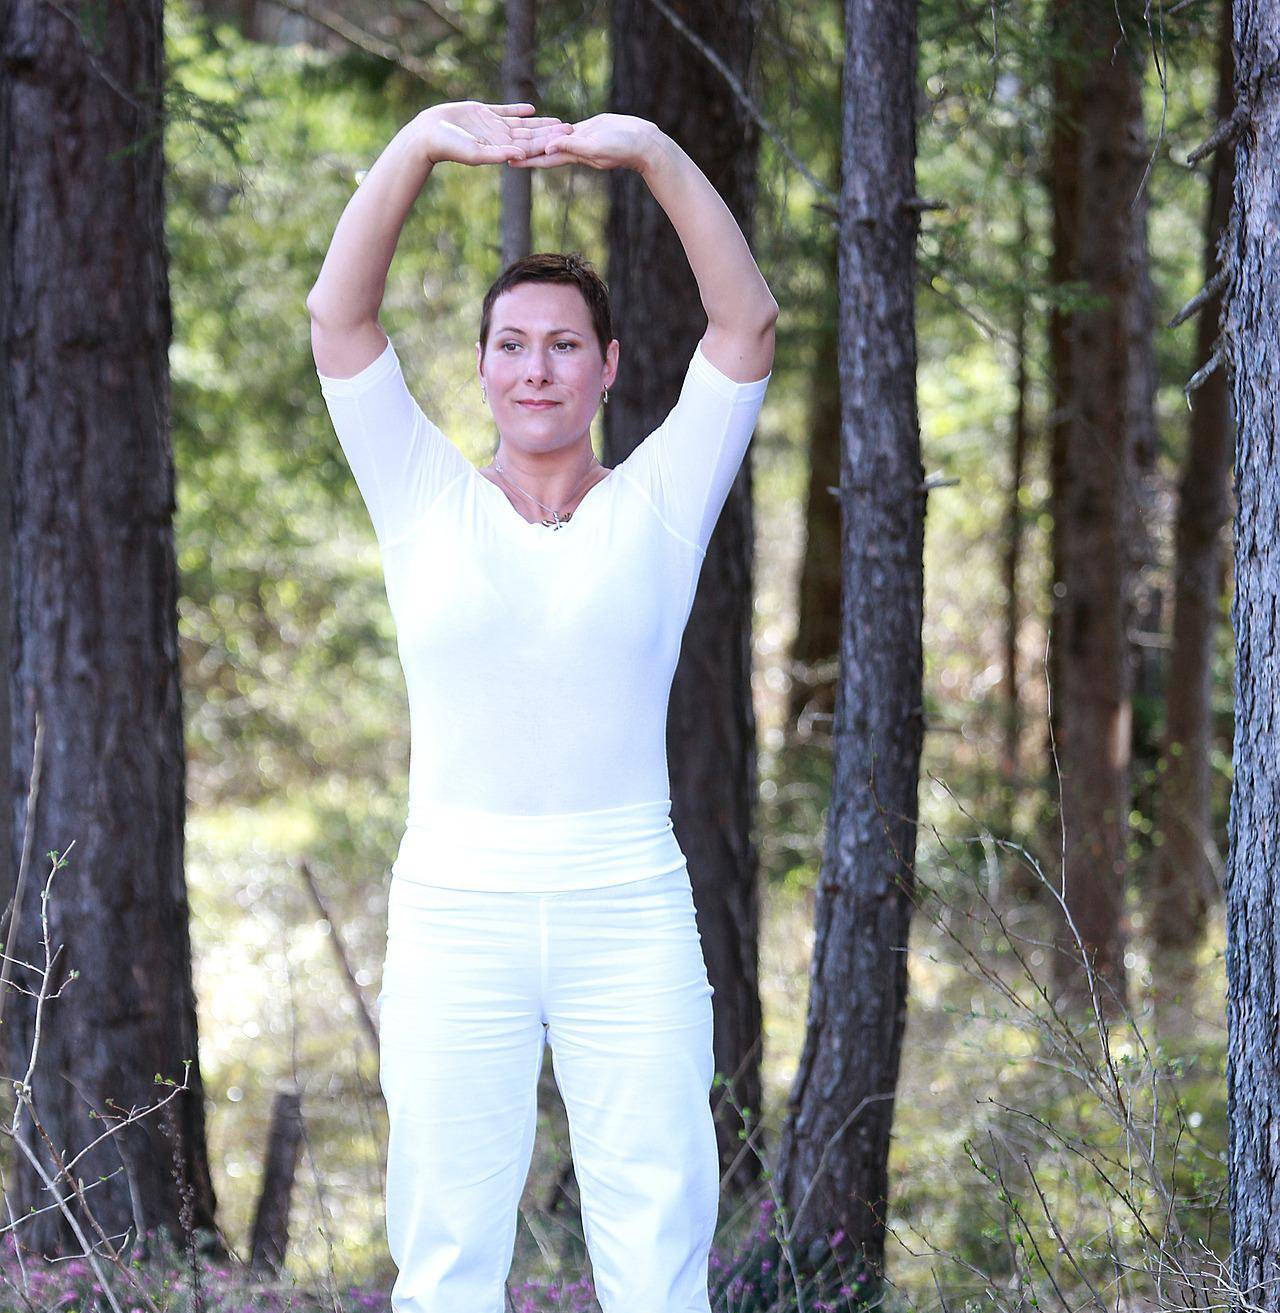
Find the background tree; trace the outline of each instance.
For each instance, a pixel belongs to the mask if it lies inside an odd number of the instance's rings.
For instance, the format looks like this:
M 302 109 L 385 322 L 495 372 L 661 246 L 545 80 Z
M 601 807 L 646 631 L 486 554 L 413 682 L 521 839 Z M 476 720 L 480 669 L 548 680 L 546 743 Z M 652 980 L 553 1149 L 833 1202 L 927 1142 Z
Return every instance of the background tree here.
M 102 10 L 96 26 L 37 0 L 16 0 L 3 8 L 0 54 L 8 71 L 7 192 L 23 202 L 6 210 L 4 289 L 9 308 L 4 354 L 8 367 L 13 509 L 14 651 L 9 673 L 14 716 L 9 807 L 14 818 L 10 864 L 29 825 L 33 861 L 72 849 L 53 881 L 48 916 L 58 955 L 52 988 L 63 993 L 44 1010 L 34 1087 L 46 1134 L 59 1151 L 75 1152 L 102 1133 L 104 1115 L 157 1101 L 156 1074 L 180 1081 L 189 1062 L 189 1089 L 177 1102 L 173 1145 L 153 1116 L 85 1155 L 76 1170 L 90 1182 L 93 1212 L 109 1235 L 158 1226 L 177 1236 L 185 1188 L 196 1227 L 213 1227 L 215 1201 L 207 1163 L 184 867 L 185 765 L 177 635 L 177 573 L 173 540 L 174 471 L 169 439 L 170 300 L 164 229 L 162 111 L 164 100 L 163 12 L 160 0 Z M 22 1232 L 24 1243 L 51 1253 L 75 1243 L 27 1162 L 17 1159 L 10 1203 L 43 1210 Z M 41 964 L 41 890 L 48 871 L 33 869 L 18 907 L 15 957 Z M 10 1072 L 24 1072 L 34 1039 L 34 998 L 18 992 L 9 997 L 5 1056 Z M 37 714 L 43 719 L 46 747 L 32 816 L 26 806 Z M 31 988 L 32 975 L 15 962 L 12 979 Z
M 827 730 L 834 708 L 836 679 L 831 669 L 839 649 L 841 562 L 841 522 L 839 501 L 830 489 L 838 487 L 841 444 L 837 315 L 834 294 L 838 284 L 838 251 L 835 232 L 830 233 L 831 305 L 824 322 L 811 375 L 812 383 L 806 425 L 809 442 L 809 474 L 804 519 L 805 544 L 797 589 L 797 624 L 791 648 L 792 682 L 788 705 L 788 722 L 802 739 L 810 734 L 816 723 Z
M 1208 294 L 1197 309 L 1192 378 L 1213 367 L 1188 397 L 1192 408 L 1178 495 L 1174 572 L 1174 593 L 1158 823 L 1161 844 L 1153 853 L 1148 928 L 1160 966 L 1155 989 L 1164 1021 L 1176 1022 L 1197 970 L 1196 951 L 1204 941 L 1206 911 L 1217 899 L 1220 864 L 1214 826 L 1211 763 L 1214 749 L 1213 680 L 1224 585 L 1224 528 L 1230 516 L 1230 478 L 1234 431 L 1227 371 L 1220 367 L 1223 263 L 1219 251 L 1230 213 L 1235 151 L 1227 142 L 1211 153 L 1204 221 L 1204 277 Z M 1224 0 L 1219 21 L 1216 113 L 1220 122 L 1230 122 L 1234 107 L 1231 0 Z
M 757 962 L 759 925 L 758 856 L 754 831 L 757 757 L 751 684 L 752 570 L 751 454 L 749 450 L 710 540 L 673 683 L 668 730 L 673 825 L 688 859 L 709 975 L 715 994 L 715 1060 L 740 1106 L 759 1109 L 762 1029 Z M 741 83 L 750 87 L 756 23 L 747 0 L 715 0 L 673 21 L 648 0 L 614 0 L 611 10 L 612 65 L 609 104 L 611 111 L 642 116 L 673 136 L 705 172 L 751 242 L 758 130 L 712 55 Z M 605 415 L 607 463 L 617 463 L 659 424 L 674 402 L 707 317 L 677 234 L 639 176 L 628 170 L 609 171 L 608 273 L 624 360 Z M 758 1160 L 739 1155 L 741 1119 L 721 1091 L 713 1096 L 722 1155 L 743 1185 L 758 1169 Z
M 0 899 L 9 911 L 17 872 L 14 862 L 11 761 L 12 751 L 12 711 L 8 673 L 12 658 L 12 498 L 7 492 L 0 496 L 0 670 L 0 797 L 0 855 Z M 11 407 L 8 384 L 10 368 L 8 353 L 10 334 L 8 321 L 10 296 L 0 294 L 0 488 L 12 489 L 12 448 Z M 0 233 L 6 244 L 12 227 L 11 203 L 9 100 L 11 79 L 0 79 Z M 0 929 L 7 929 L 8 917 L 0 919 Z M 0 999 L 0 1017 L 3 1013 L 4 1001 Z
M 502 104 L 530 103 L 538 105 L 535 66 L 537 0 L 506 0 L 506 14 L 502 90 Z M 501 264 L 503 268 L 532 251 L 532 173 L 529 169 L 503 167 L 499 170 L 501 179 L 502 217 Z
M 923 737 L 922 673 L 923 545 L 926 488 L 920 454 L 916 393 L 915 288 L 920 199 L 915 188 L 917 18 L 914 0 L 888 5 L 849 0 L 845 8 L 845 61 L 841 105 L 842 164 L 839 215 L 842 560 L 843 570 L 840 661 L 835 712 L 831 812 L 817 897 L 807 1025 L 779 1154 L 779 1181 L 796 1252 L 816 1267 L 826 1256 L 825 1238 L 844 1260 L 844 1272 L 883 1270 L 891 1126 L 906 1016 L 908 940 L 915 856 L 918 778 Z
M 1280 697 L 1280 471 L 1275 435 L 1280 431 L 1280 300 L 1274 275 L 1275 233 L 1280 222 L 1280 192 L 1274 164 L 1280 156 L 1280 92 L 1274 76 L 1275 53 L 1280 47 L 1280 3 L 1259 0 L 1234 6 L 1236 111 L 1229 123 L 1237 140 L 1233 207 L 1224 251 L 1231 261 L 1223 324 L 1229 359 L 1237 436 L 1235 447 L 1235 595 L 1231 613 L 1236 636 L 1235 723 L 1227 891 L 1227 1078 L 1232 1276 L 1243 1297 L 1263 1310 L 1280 1310 L 1280 1172 L 1274 1150 L 1280 1134 L 1280 1071 L 1275 1060 L 1275 1019 L 1280 1002 L 1280 965 L 1273 947 L 1277 941 L 1276 871 L 1280 870 L 1280 755 L 1276 750 L 1276 716 Z
M 1151 429 L 1143 176 L 1147 159 L 1141 94 L 1142 16 L 1138 7 L 1072 0 L 1052 10 L 1055 103 L 1049 184 L 1054 212 L 1054 281 L 1078 284 L 1088 298 L 1055 322 L 1052 339 L 1055 352 L 1054 488 L 1056 751 L 1061 773 L 1061 810 L 1066 839 L 1062 880 L 1074 931 L 1059 918 L 1053 982 L 1066 998 L 1081 1002 L 1097 991 L 1099 1005 L 1111 1013 L 1125 998 L 1125 849 L 1129 809 L 1133 671 L 1129 641 L 1133 539 L 1138 535 L 1137 450 Z M 1099 981 L 1091 987 L 1075 937 L 1077 933 Z

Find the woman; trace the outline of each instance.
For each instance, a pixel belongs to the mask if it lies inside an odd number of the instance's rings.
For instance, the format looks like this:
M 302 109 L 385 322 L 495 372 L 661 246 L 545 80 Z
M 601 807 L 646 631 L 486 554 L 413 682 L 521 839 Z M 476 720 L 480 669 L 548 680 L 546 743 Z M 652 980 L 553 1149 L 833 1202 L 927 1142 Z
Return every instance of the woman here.
M 412 738 L 407 824 L 392 876 L 380 1017 L 381 1077 L 390 1119 L 386 1228 L 398 1275 L 391 1299 L 395 1313 L 500 1313 L 535 1132 L 537 1079 L 547 1041 L 566 1111 L 596 1292 L 605 1313 L 708 1313 L 707 1266 L 718 1204 L 717 1148 L 708 1097 L 713 1078 L 711 997 L 685 860 L 672 832 L 664 731 L 671 680 L 707 542 L 744 454 L 770 377 L 777 307 L 727 206 L 683 150 L 649 121 L 606 113 L 573 125 L 533 115 L 534 105 L 463 102 L 430 107 L 402 129 L 371 168 L 345 209 L 309 301 L 316 368 L 338 437 L 367 505 L 379 544 L 409 697 Z M 639 171 L 680 235 L 709 319 L 673 410 L 612 472 L 593 457 L 589 427 L 618 371 L 605 285 L 579 257 L 541 254 L 513 263 L 486 294 L 477 345 L 478 380 L 500 435 L 492 465 L 477 471 L 417 406 L 377 317 L 389 265 L 407 213 L 435 165 L 444 161 L 538 169 L 569 162 Z

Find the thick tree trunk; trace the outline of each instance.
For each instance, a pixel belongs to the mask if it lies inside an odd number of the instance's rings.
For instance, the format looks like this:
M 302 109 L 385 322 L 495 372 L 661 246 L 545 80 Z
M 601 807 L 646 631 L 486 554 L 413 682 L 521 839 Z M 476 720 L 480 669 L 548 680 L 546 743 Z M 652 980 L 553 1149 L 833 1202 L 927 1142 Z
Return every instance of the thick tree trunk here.
M 689 862 L 710 980 L 715 991 L 715 1059 L 740 1105 L 759 1113 L 762 1013 L 758 987 L 758 854 L 753 831 L 756 791 L 755 721 L 751 695 L 752 567 L 751 455 L 750 450 L 711 540 L 673 684 L 668 736 L 674 827 Z M 656 427 L 674 404 L 690 357 L 706 326 L 706 314 L 677 234 L 639 176 L 625 169 L 609 172 L 608 272 L 616 307 L 615 332 L 622 344 L 622 369 L 606 410 L 605 463 L 616 464 Z M 750 241 L 759 132 L 718 69 L 647 0 L 615 0 L 611 18 L 613 63 L 610 110 L 647 117 L 674 137 L 708 175 Z M 748 86 L 755 29 L 752 7 L 743 0 L 715 0 L 703 6 L 681 6 L 682 21 Z M 720 1090 L 715 1099 L 722 1157 L 726 1164 L 741 1153 L 740 1119 Z M 757 1174 L 758 1161 L 745 1154 L 731 1183 L 743 1187 Z
M 1095 991 L 1104 1014 L 1113 1014 L 1125 1001 L 1124 851 L 1129 800 L 1132 668 L 1128 637 L 1136 497 L 1135 451 L 1151 420 L 1140 404 L 1146 388 L 1140 344 L 1146 291 L 1144 206 L 1137 195 L 1146 159 L 1141 108 L 1141 75 L 1135 43 L 1143 30 L 1139 13 L 1126 13 L 1124 38 L 1113 5 L 1077 0 L 1058 9 L 1056 78 L 1063 94 L 1056 107 L 1054 179 L 1055 229 L 1066 248 L 1055 260 L 1054 276 L 1080 282 L 1092 300 L 1053 326 L 1066 363 L 1058 365 L 1055 437 L 1055 611 L 1057 739 L 1065 845 L 1065 900 L 1075 929 L 1058 917 L 1052 980 L 1063 1003 L 1083 1003 Z M 1058 174 L 1059 157 L 1076 162 L 1076 179 Z
M 907 1006 L 907 949 L 913 891 L 918 775 L 923 733 L 922 652 L 924 491 L 917 415 L 914 299 L 918 218 L 915 197 L 916 8 L 913 0 L 846 0 L 839 270 L 843 444 L 840 474 L 844 583 L 834 741 L 833 794 L 818 896 L 807 1027 L 779 1155 L 779 1185 L 801 1261 L 816 1266 L 837 1227 L 845 1234 L 834 1243 L 846 1280 L 863 1264 L 873 1274 L 883 1270 L 890 1134 Z
M 1212 671 L 1223 579 L 1223 528 L 1229 516 L 1229 486 L 1234 428 L 1225 368 L 1216 370 L 1193 394 L 1188 446 L 1180 484 L 1177 520 L 1173 631 L 1167 687 L 1167 720 L 1158 831 L 1163 840 L 1155 852 L 1147 920 L 1154 947 L 1156 1014 L 1169 1020 L 1194 978 L 1196 951 L 1203 937 L 1205 913 L 1218 892 L 1220 863 L 1211 825 Z M 1219 272 L 1219 245 L 1230 214 L 1235 150 L 1223 145 L 1212 155 L 1207 204 L 1204 267 L 1206 283 Z M 1228 120 L 1234 109 L 1231 0 L 1224 0 L 1218 59 L 1218 120 Z M 1222 295 L 1209 298 L 1198 312 L 1194 369 L 1203 367 L 1216 348 L 1222 311 Z
M 0 791 L 0 907 L 8 907 L 14 893 L 17 866 L 14 858 L 13 814 L 10 802 L 16 785 L 11 772 L 13 726 L 9 675 L 12 665 L 13 571 L 12 464 L 12 398 L 10 392 L 10 306 L 12 298 L 6 285 L 0 285 Z M 0 76 L 0 229 L 7 254 L 13 230 L 11 160 L 10 94 L 13 80 Z M 9 927 L 8 918 L 0 918 L 0 944 L 4 943 Z M 0 997 L 0 1017 L 4 1014 L 5 1000 Z M 0 33 L 5 24 L 0 7 Z M 8 277 L 7 255 L 3 277 Z
M 178 1229 L 183 1187 L 190 1187 L 191 1221 L 210 1228 L 215 1204 L 207 1164 L 183 858 L 185 760 L 176 617 L 177 574 L 173 541 L 174 475 L 168 429 L 171 318 L 164 230 L 162 122 L 163 37 L 161 0 L 106 7 L 99 27 L 79 27 L 69 12 L 38 0 L 9 0 L 0 41 L 9 87 L 7 192 L 21 201 L 7 216 L 4 277 L 11 304 L 5 353 L 10 368 L 15 582 L 11 809 L 16 847 L 23 832 L 37 712 L 45 727 L 42 779 L 32 823 L 34 861 L 19 908 L 18 958 L 42 965 L 40 894 L 49 872 L 44 853 L 72 849 L 53 879 L 47 915 L 56 956 L 49 988 L 63 991 L 43 1011 L 32 1094 L 44 1129 L 57 1149 L 72 1154 L 103 1133 L 105 1116 L 154 1103 L 169 1093 L 155 1075 L 181 1082 L 189 1061 L 189 1087 L 173 1104 L 178 1144 L 169 1144 L 157 1113 L 116 1134 L 77 1163 L 94 1214 L 109 1235 L 135 1234 L 134 1227 Z M 14 1211 L 45 1210 L 19 1230 L 19 1240 L 45 1252 L 78 1247 L 29 1166 L 17 1155 L 10 1180 Z M 23 1072 L 34 1040 L 35 1000 L 19 993 L 8 1000 L 7 1071 Z M 31 971 L 14 966 L 14 980 L 29 989 L 40 983 Z M 27 1119 L 26 1134 L 48 1169 L 48 1154 Z
M 503 62 L 502 97 L 504 103 L 528 102 L 537 105 L 534 69 L 536 14 L 536 0 L 506 0 L 506 37 Z M 500 167 L 501 189 L 502 268 L 532 251 L 531 224 L 532 169 L 507 167 Z
M 1280 695 L 1280 503 L 1280 294 L 1275 275 L 1275 235 L 1280 226 L 1280 89 L 1275 72 L 1280 46 L 1280 2 L 1256 0 L 1235 5 L 1236 97 L 1243 124 L 1235 161 L 1234 205 L 1224 253 L 1233 266 L 1223 324 L 1229 350 L 1236 425 L 1235 597 L 1231 608 L 1236 640 L 1234 772 L 1230 814 L 1230 855 L 1227 879 L 1228 1160 L 1233 1280 L 1247 1303 L 1260 1310 L 1280 1310 L 1280 1068 L 1276 1061 L 1276 1019 L 1280 1006 L 1280 960 L 1276 953 L 1280 871 L 1280 747 L 1277 718 Z

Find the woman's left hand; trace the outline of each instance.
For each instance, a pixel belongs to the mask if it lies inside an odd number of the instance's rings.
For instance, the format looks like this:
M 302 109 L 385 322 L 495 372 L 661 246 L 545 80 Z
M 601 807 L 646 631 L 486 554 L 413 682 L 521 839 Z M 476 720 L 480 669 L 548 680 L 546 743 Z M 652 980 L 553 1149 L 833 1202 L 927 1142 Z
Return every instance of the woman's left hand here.
M 506 162 L 513 168 L 543 168 L 565 163 L 577 163 L 600 169 L 624 167 L 640 170 L 646 162 L 658 129 L 651 121 L 635 116 L 613 113 L 602 113 L 571 125 L 571 130 L 548 141 L 542 153 Z

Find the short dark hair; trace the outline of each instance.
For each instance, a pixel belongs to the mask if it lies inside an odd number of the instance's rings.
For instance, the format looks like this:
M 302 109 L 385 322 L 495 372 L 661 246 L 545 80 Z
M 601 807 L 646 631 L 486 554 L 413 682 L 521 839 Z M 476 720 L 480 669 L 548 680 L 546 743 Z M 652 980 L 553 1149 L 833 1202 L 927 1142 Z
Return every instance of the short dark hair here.
M 481 351 L 485 351 L 491 326 L 492 308 L 499 295 L 520 283 L 531 282 L 546 282 L 577 285 L 586 302 L 603 357 L 613 336 L 608 287 L 588 260 L 576 253 L 538 252 L 521 257 L 507 266 L 487 291 L 482 306 L 479 336 Z

